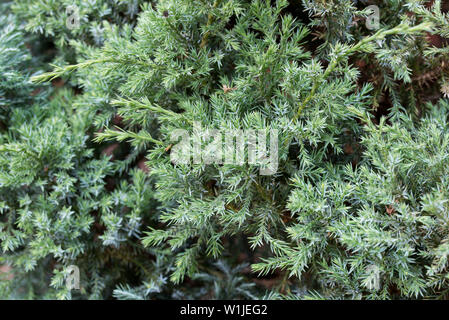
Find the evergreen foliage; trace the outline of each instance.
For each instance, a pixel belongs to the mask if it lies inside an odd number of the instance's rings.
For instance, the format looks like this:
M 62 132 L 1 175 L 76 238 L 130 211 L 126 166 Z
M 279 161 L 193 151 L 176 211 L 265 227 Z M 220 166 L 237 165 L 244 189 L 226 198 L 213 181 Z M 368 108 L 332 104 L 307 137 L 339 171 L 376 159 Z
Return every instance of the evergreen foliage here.
M 68 0 L 40 0 L 38 1 L 28 0 L 22 1 L 15 1 L 12 7 L 13 11 L 21 21 L 25 21 L 25 30 L 52 38 L 55 44 L 62 50 L 73 39 L 82 39 L 89 43 L 100 45 L 103 41 L 103 33 L 102 22 L 107 21 L 119 25 L 133 22 L 138 14 L 140 5 L 144 2 L 141 0 L 132 0 L 128 1 L 116 0 L 104 0 L 86 1 L 78 0 L 74 1 Z
M 21 1 L 2 7 L 4 19 L 0 42 L 0 127 L 0 264 L 9 264 L 13 275 L 0 284 L 0 297 L 16 298 L 165 299 L 357 299 L 448 298 L 449 153 L 448 53 L 449 19 L 442 1 L 309 1 L 265 0 L 55 1 Z M 247 163 L 172 163 L 171 156 L 177 149 L 173 132 L 182 128 L 193 137 L 198 127 L 226 132 L 260 130 L 279 142 L 277 171 L 272 175 L 261 174 L 262 165 Z M 379 31 L 365 28 L 366 5 L 377 3 L 381 11 Z M 67 30 L 65 7 L 76 4 L 80 11 L 80 28 Z M 65 285 L 72 264 L 81 270 L 81 290 L 68 290 Z M 57 52 L 33 51 L 25 42 L 42 42 L 42 35 L 55 46 Z M 53 70 L 43 74 L 40 70 L 48 68 L 46 61 L 53 59 Z

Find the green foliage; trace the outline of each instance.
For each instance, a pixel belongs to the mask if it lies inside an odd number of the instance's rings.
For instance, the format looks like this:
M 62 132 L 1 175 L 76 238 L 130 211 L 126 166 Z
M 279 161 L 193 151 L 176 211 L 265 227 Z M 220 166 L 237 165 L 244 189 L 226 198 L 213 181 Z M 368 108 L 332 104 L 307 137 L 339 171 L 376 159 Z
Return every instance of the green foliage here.
M 407 116 L 403 116 L 400 122 L 388 126 L 383 119 L 379 125 L 368 124 L 361 142 L 365 149 L 363 165 L 355 169 L 348 165 L 320 171 L 314 165 L 317 175 L 297 174 L 292 182 L 294 187 L 287 205 L 297 221 L 286 229 L 291 246 L 277 257 L 267 259 L 255 266 L 255 270 L 265 273 L 276 268 L 286 269 L 292 274 L 297 274 L 306 267 L 316 274 L 316 280 L 329 297 L 357 298 L 364 296 L 371 298 L 381 298 L 435 296 L 444 297 L 446 259 L 445 245 L 447 234 L 447 169 L 449 138 L 446 130 L 449 113 L 447 101 L 437 106 L 429 106 L 429 114 L 416 124 Z M 391 293 L 393 287 L 397 292 Z
M 100 45 L 103 41 L 103 35 L 102 21 L 108 21 L 119 24 L 128 23 L 132 22 L 135 18 L 139 11 L 139 6 L 144 1 L 138 0 L 125 1 L 119 0 L 98 0 L 93 1 L 69 0 L 41 0 L 37 1 L 29 0 L 23 1 L 16 1 L 12 7 L 13 11 L 18 17 L 26 22 L 25 29 L 28 31 L 41 34 L 47 37 L 54 38 L 55 43 L 60 47 L 66 46 L 71 39 L 81 39 L 93 44 Z M 79 27 L 70 27 L 70 23 L 67 22 L 73 17 L 74 11 L 69 7 L 76 7 L 78 15 Z
M 347 0 L 329 1 L 163 0 L 143 4 L 136 20 L 139 1 L 75 1 L 81 10 L 80 29 L 67 31 L 64 7 L 73 2 L 17 1 L 13 10 L 30 32 L 43 34 L 58 46 L 56 65 L 48 74 L 36 73 L 41 64 L 26 65 L 33 59 L 11 19 L 0 39 L 0 50 L 18 47 L 5 62 L 0 80 L 0 101 L 22 107 L 10 109 L 0 140 L 0 237 L 3 263 L 11 265 L 14 277 L 0 287 L 0 296 L 36 298 L 199 299 L 356 299 L 447 298 L 449 164 L 448 104 L 439 91 L 447 76 L 447 46 L 432 46 L 427 37 L 447 37 L 448 20 L 438 0 L 430 7 L 423 1 L 379 1 L 381 30 L 369 30 L 364 27 L 365 4 Z M 196 126 L 225 132 L 256 130 L 277 134 L 279 167 L 274 175 L 261 175 L 261 164 L 238 164 L 172 163 L 170 156 L 177 142 L 171 134 L 181 128 L 193 136 Z M 65 286 L 69 265 L 80 266 L 82 290 L 70 292 Z M 40 87 L 42 82 L 69 80 L 77 89 Z M 60 59 L 68 42 L 77 62 L 70 65 Z M 29 93 L 37 87 L 52 98 L 39 98 Z M 422 81 L 430 71 L 432 86 L 424 86 Z
M 134 241 L 139 233 L 139 228 L 145 216 L 143 211 L 149 209 L 149 196 L 147 181 L 143 171 L 131 170 L 128 178 L 119 181 L 119 185 L 110 192 L 104 178 L 115 174 L 116 169 L 106 156 L 95 157 L 94 152 L 88 145 L 88 136 L 86 132 L 90 124 L 91 112 L 79 110 L 75 113 L 71 103 L 73 97 L 67 90 L 56 94 L 48 105 L 36 105 L 26 110 L 17 109 L 12 112 L 8 136 L 0 147 L 0 191 L 2 202 L 1 244 L 7 263 L 11 260 L 15 276 L 19 278 L 22 272 L 32 272 L 38 266 L 46 266 L 57 272 L 51 283 L 56 288 L 65 287 L 59 271 L 76 261 L 85 260 L 86 273 L 92 269 L 96 272 L 110 260 L 120 259 L 112 256 L 123 254 L 118 248 Z M 95 288 L 95 282 L 100 281 L 103 287 L 108 285 L 107 277 L 120 277 L 120 272 L 112 265 L 107 274 L 94 274 L 89 277 L 91 281 L 85 283 L 84 292 L 88 291 L 91 297 L 100 297 L 100 291 L 105 288 Z M 58 297 L 67 296 L 68 292 L 58 290 Z M 99 236 L 97 228 L 105 228 Z M 8 253 L 15 253 L 8 258 Z
M 9 112 L 12 108 L 31 103 L 31 101 L 39 98 L 43 95 L 33 91 L 38 88 L 29 81 L 30 76 L 34 70 L 29 69 L 29 63 L 37 65 L 38 63 L 25 48 L 25 42 L 24 35 L 20 27 L 16 25 L 15 21 L 13 16 L 9 14 L 5 5 L 1 5 L 0 10 L 6 11 L 0 22 L 0 121 L 4 122 L 7 121 Z

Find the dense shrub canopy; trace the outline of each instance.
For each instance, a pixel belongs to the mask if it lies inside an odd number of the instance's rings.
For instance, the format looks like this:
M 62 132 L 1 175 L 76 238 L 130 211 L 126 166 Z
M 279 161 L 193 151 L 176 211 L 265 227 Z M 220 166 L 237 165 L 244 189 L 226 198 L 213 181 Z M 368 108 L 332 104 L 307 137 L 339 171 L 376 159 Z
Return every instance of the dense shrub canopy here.
M 38 1 L 16 1 L 1 6 L 0 70 L 0 265 L 9 266 L 1 272 L 0 298 L 123 299 L 173 299 L 308 298 L 349 299 L 447 298 L 449 258 L 449 110 L 448 7 L 440 1 L 353 1 L 349 0 L 319 1 L 255 0 L 63 1 L 44 0 Z M 180 130 L 208 144 L 210 139 L 207 130 L 241 134 L 257 130 L 278 143 L 276 172 L 264 175 L 265 165 L 255 163 L 212 163 L 205 161 L 173 162 L 180 138 L 172 134 Z M 365 8 L 372 3 L 380 7 L 380 29 L 372 30 L 364 24 L 372 13 Z M 71 290 L 64 284 L 73 265 L 80 269 L 81 290 Z M 70 27 L 68 5 L 77 7 L 79 27 Z

